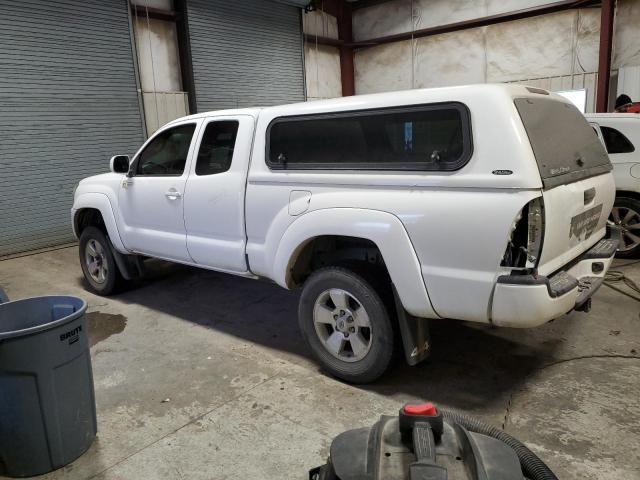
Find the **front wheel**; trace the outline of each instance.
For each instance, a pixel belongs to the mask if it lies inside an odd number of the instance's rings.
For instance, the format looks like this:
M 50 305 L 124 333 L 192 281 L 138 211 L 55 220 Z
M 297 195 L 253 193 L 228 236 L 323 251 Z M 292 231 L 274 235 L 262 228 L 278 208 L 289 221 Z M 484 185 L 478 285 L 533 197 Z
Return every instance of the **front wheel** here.
M 327 267 L 314 272 L 306 281 L 300 298 L 299 309 L 299 324 L 303 335 L 312 352 L 326 370 L 337 377 L 351 383 L 366 383 L 374 381 L 386 371 L 393 357 L 394 351 L 394 332 L 388 311 L 379 294 L 365 278 L 349 270 L 339 267 Z
M 628 197 L 617 197 L 613 208 L 609 218 L 609 223 L 618 227 L 621 233 L 620 238 L 620 244 L 618 250 L 617 257 L 622 258 L 637 258 L 640 254 L 640 200 Z
M 107 296 L 112 294 L 122 287 L 124 281 L 117 267 L 107 238 L 103 232 L 97 228 L 90 226 L 83 230 L 80 236 L 79 247 L 79 259 L 84 276 L 92 290 L 99 295 Z

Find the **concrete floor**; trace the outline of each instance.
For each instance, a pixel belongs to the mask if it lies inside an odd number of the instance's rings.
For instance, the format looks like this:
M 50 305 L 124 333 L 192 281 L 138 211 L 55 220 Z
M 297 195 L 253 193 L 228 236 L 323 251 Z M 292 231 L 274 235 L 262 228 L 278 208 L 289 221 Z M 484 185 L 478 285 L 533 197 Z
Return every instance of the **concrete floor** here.
M 590 314 L 574 313 L 534 330 L 494 329 L 448 321 L 436 322 L 431 331 L 435 349 L 430 360 L 415 368 L 399 364 L 373 386 L 351 387 L 323 375 L 307 354 L 296 325 L 296 295 L 275 285 L 154 261 L 152 278 L 116 298 L 100 298 L 85 291 L 74 247 L 0 262 L 0 283 L 12 299 L 60 292 L 79 295 L 89 301 L 88 316 L 98 412 L 99 436 L 88 452 L 72 464 L 41 479 L 238 479 L 305 479 L 309 468 L 324 462 L 332 437 L 346 429 L 369 425 L 381 414 L 393 414 L 405 401 L 428 400 L 476 414 L 523 440 L 545 460 L 561 479 L 640 479 L 640 304 L 604 286 L 597 294 Z M 622 268 L 626 274 L 640 284 L 640 264 Z

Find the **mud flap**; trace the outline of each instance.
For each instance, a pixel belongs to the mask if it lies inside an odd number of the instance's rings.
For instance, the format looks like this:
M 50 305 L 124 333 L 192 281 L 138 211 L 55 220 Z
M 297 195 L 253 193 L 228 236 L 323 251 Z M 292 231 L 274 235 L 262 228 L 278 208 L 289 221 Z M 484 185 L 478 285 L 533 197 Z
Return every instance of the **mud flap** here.
M 122 276 L 126 280 L 132 280 L 142 278 L 144 275 L 144 265 L 141 257 L 137 255 L 125 255 L 117 251 L 107 236 L 107 240 L 117 266 Z
M 407 312 L 402 305 L 394 285 L 393 287 L 394 299 L 406 361 L 411 366 L 416 365 L 426 359 L 429 355 L 431 350 L 430 337 L 427 319 L 416 317 Z

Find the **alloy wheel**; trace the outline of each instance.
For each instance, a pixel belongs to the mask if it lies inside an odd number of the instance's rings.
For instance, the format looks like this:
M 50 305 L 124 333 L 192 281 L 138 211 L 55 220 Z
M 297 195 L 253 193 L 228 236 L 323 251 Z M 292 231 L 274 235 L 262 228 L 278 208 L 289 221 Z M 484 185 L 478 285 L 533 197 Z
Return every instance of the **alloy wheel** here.
M 340 360 L 348 362 L 354 362 L 362 360 L 370 350 L 373 338 L 370 319 L 365 309 L 357 299 L 347 291 L 340 289 L 330 289 L 321 293 L 315 302 L 313 316 L 315 331 L 323 347 L 332 355 Z
M 630 208 L 619 206 L 613 208 L 609 219 L 609 223 L 616 226 L 620 229 L 620 238 L 621 242 L 618 250 L 624 252 L 632 250 L 640 245 L 640 213 Z
M 108 265 L 104 248 L 101 243 L 94 239 L 91 239 L 87 241 L 85 248 L 85 261 L 88 272 L 92 280 L 101 284 L 107 281 L 108 273 Z

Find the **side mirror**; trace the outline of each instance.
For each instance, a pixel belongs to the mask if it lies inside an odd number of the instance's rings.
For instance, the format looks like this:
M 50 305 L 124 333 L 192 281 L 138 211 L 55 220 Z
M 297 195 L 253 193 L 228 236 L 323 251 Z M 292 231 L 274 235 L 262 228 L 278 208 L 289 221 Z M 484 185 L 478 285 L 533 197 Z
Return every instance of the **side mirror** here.
M 128 155 L 116 155 L 110 158 L 110 170 L 115 173 L 129 173 L 129 162 L 130 160 Z

